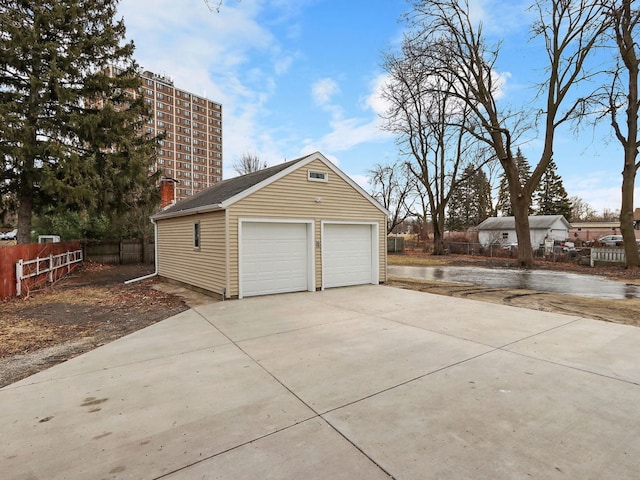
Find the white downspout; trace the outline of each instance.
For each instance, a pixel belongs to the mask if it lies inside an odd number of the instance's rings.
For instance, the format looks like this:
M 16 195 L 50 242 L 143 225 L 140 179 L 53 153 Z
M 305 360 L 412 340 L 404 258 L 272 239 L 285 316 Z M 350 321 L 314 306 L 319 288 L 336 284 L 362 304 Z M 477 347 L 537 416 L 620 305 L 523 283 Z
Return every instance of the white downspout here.
M 128 280 L 123 283 L 129 284 L 155 277 L 158 275 L 158 229 L 156 221 L 154 219 L 150 219 L 154 226 L 154 259 L 155 269 L 154 273 L 144 276 Z

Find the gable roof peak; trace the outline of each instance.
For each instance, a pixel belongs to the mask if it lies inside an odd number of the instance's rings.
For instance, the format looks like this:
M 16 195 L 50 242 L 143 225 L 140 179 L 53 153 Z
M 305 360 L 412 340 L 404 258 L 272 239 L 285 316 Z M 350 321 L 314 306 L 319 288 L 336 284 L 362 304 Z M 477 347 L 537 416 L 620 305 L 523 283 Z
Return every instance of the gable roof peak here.
M 219 210 L 225 209 L 237 202 L 294 171 L 316 160 L 321 161 L 327 168 L 335 173 L 376 207 L 387 215 L 390 215 L 387 210 L 361 187 L 345 174 L 320 152 L 315 152 L 308 155 L 254 172 L 222 181 L 198 193 L 179 202 L 170 208 L 150 217 L 154 220 Z
M 221 181 L 216 184 L 180 201 L 160 214 L 155 215 L 151 218 L 157 218 L 163 216 L 168 216 L 208 206 L 212 206 L 220 205 L 224 202 L 258 184 L 307 158 L 307 156 L 302 157 L 279 164 L 260 170 Z

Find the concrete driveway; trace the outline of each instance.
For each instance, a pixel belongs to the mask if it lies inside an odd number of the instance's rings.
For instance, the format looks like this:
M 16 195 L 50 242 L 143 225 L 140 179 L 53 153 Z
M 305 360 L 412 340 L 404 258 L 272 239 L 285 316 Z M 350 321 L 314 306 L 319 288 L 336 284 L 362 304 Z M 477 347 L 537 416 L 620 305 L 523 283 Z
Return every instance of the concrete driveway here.
M 224 302 L 198 307 L 0 390 L 0 477 L 10 479 L 374 479 L 608 479 L 636 479 L 640 468 L 640 328 L 378 286 L 364 286 Z

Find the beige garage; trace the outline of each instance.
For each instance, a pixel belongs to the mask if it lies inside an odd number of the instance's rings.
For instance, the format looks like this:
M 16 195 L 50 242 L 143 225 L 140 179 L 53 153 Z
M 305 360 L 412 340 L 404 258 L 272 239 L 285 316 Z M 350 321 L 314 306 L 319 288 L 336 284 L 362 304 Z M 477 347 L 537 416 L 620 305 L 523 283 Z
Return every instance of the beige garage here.
M 157 234 L 157 271 L 160 276 L 231 298 L 321 289 L 386 281 L 386 224 L 388 212 L 352 180 L 320 153 L 310 155 L 243 176 L 223 181 L 153 216 Z

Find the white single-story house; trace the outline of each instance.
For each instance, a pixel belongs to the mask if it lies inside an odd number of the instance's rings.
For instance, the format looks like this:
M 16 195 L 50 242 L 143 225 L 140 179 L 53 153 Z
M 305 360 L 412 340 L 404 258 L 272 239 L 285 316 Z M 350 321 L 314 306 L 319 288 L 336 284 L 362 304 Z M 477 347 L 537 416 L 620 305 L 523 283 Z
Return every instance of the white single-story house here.
M 531 243 L 534 248 L 545 243 L 545 239 L 550 239 L 560 241 L 564 241 L 568 239 L 570 226 L 569 222 L 561 215 L 542 215 L 538 216 L 529 216 L 530 233 Z M 492 217 L 485 220 L 477 226 L 479 242 L 484 246 L 488 246 L 492 244 L 511 245 L 517 245 L 517 239 L 515 227 L 515 217 Z
M 157 275 L 230 298 L 320 289 L 361 284 L 378 284 L 386 281 L 386 226 L 388 211 L 320 153 L 317 152 L 288 162 L 221 182 L 173 205 L 151 217 L 156 225 Z

